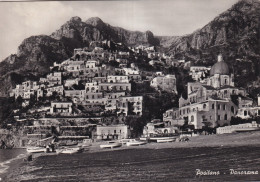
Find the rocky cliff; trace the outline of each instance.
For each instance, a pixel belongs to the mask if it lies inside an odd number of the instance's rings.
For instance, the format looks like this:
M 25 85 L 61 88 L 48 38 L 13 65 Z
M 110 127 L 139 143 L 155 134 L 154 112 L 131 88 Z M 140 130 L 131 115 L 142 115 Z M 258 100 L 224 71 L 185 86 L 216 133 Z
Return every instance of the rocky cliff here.
M 45 74 L 49 71 L 49 67 L 55 62 L 63 61 L 72 55 L 74 47 L 75 48 L 88 46 L 91 41 L 101 41 L 107 39 L 116 42 L 122 42 L 127 45 L 147 44 L 148 45 L 159 45 L 159 40 L 155 38 L 152 32 L 148 31 L 144 32 L 134 31 L 129 31 L 122 28 L 112 26 L 104 22 L 98 17 L 91 18 L 84 22 L 78 17 L 73 17 L 57 30 L 49 36 L 45 35 L 33 36 L 24 40 L 18 48 L 17 54 L 11 55 L 1 62 L 0 63 L 0 84 L 4 86 L 0 86 L 0 96 L 7 96 L 11 88 L 25 80 L 29 79 L 36 79 L 40 76 Z
M 218 16 L 202 28 L 188 35 L 177 37 L 159 37 L 162 46 L 166 47 L 168 53 L 174 54 L 177 57 L 184 57 L 188 60 L 192 60 L 195 64 L 204 65 L 212 65 L 216 60 L 217 54 L 222 53 L 226 62 L 228 63 L 231 70 L 236 76 L 234 81 L 240 86 L 246 87 L 253 81 L 260 77 L 260 1 L 256 0 L 241 0 L 229 9 Z
M 122 42 L 127 45 L 134 45 L 143 44 L 159 46 L 163 47 L 168 53 L 174 54 L 176 58 L 184 58 L 195 62 L 195 64 L 212 65 L 215 61 L 218 53 L 222 52 L 223 56 L 230 66 L 235 65 L 237 75 L 239 81 L 241 75 L 249 81 L 255 80 L 260 73 L 260 2 L 256 0 L 241 0 L 202 28 L 188 35 L 182 36 L 154 36 L 151 31 L 142 32 L 136 31 L 130 31 L 119 27 L 115 27 L 103 22 L 100 18 L 94 17 L 82 22 L 80 17 L 73 17 L 53 33 L 49 36 L 45 35 L 35 36 L 30 37 L 24 40 L 18 48 L 18 55 L 11 55 L 0 63 L 0 96 L 6 96 L 11 88 L 16 84 L 30 78 L 36 78 L 48 72 L 50 66 L 56 61 L 61 61 L 71 56 L 74 48 L 76 48 L 88 46 L 91 41 L 98 41 L 108 39 L 117 42 Z
M 198 50 L 204 50 L 209 49 L 216 46 L 225 47 L 230 47 L 236 45 L 235 50 L 237 54 L 246 55 L 252 55 L 259 54 L 260 50 L 260 2 L 256 0 L 241 0 L 229 9 L 218 16 L 212 21 L 206 25 L 202 28 L 188 35 L 179 37 L 171 37 L 166 42 L 161 42 L 163 46 L 169 47 L 169 52 L 179 52 L 183 51 L 185 52 L 191 49 Z M 170 42 L 171 45 L 169 46 L 169 40 Z M 233 52 L 234 50 L 230 51 Z
M 155 45 L 159 45 L 159 40 L 155 37 L 151 31 L 142 32 L 136 31 L 131 31 L 118 27 L 114 27 L 108 24 L 103 22 L 100 18 L 96 17 L 92 17 L 84 22 L 78 17 L 73 17 L 63 25 L 59 29 L 50 36 L 58 40 L 62 39 L 63 36 L 70 39 L 77 40 L 83 46 L 87 46 L 90 41 L 99 41 L 107 39 L 116 42 L 122 42 L 127 45 L 146 44 Z

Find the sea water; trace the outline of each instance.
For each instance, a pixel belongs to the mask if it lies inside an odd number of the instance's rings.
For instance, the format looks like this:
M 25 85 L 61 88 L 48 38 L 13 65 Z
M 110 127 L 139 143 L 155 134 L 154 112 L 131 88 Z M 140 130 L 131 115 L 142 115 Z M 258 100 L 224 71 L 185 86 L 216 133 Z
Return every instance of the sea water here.
M 256 171 L 260 172 L 260 160 L 259 156 L 260 146 L 245 146 L 243 147 L 211 147 L 191 148 L 147 149 L 131 149 L 99 152 L 95 153 L 83 153 L 67 155 L 63 154 L 48 156 L 42 156 L 27 165 L 26 173 L 13 175 L 23 175 L 23 181 L 61 181 L 106 181 L 110 182 L 115 181 L 260 181 L 260 174 L 255 174 L 251 175 L 231 174 L 230 170 L 241 171 Z
M 6 172 L 6 171 L 10 166 L 11 162 L 12 162 L 25 156 L 26 154 L 26 150 L 24 149 L 0 149 L 0 177 L 1 175 L 2 174 Z

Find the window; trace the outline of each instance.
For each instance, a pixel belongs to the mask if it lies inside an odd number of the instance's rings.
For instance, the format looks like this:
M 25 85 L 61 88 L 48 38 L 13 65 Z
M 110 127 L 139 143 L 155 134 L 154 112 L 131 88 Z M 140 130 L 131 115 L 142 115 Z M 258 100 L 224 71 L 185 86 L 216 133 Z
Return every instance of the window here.
M 221 118 L 219 114 L 218 116 L 218 120 L 222 119 Z
M 244 111 L 244 116 L 247 116 L 248 112 L 246 111 Z
M 203 108 L 206 109 L 206 104 L 203 104 Z
M 194 116 L 192 114 L 191 118 L 191 122 L 195 121 L 194 120 Z
M 114 134 L 116 134 L 116 130 L 114 130 Z
M 224 120 L 227 120 L 227 114 L 224 115 Z
M 212 105 L 212 109 L 214 109 L 214 102 Z
M 226 110 L 226 106 L 227 105 L 223 104 L 223 110 Z
M 234 113 L 235 111 L 234 112 L 234 108 L 235 107 L 231 106 L 231 112 Z
M 220 104 L 218 104 L 218 110 L 220 110 Z

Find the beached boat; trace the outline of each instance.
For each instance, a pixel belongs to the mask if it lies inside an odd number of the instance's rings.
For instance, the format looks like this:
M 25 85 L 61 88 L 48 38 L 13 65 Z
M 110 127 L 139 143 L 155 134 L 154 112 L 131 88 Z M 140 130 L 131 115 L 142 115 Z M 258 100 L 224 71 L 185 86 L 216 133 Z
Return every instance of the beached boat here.
M 136 139 L 131 139 L 130 141 L 125 144 L 128 146 L 137 146 L 146 144 L 146 142 L 140 141 L 134 140 Z
M 126 143 L 131 141 L 131 139 L 122 139 L 118 141 L 122 144 L 126 144 Z
M 78 147 L 85 148 L 89 148 L 92 144 L 92 140 L 90 139 L 85 139 L 81 142 L 83 143 L 78 143 Z
M 160 141 L 164 142 L 165 141 L 166 142 L 175 141 L 177 137 L 150 137 L 148 140 L 152 142 L 155 142 L 160 143 Z
M 101 144 L 100 147 L 101 148 L 110 148 L 121 147 L 122 145 L 122 143 L 113 141 L 111 141 L 105 144 Z
M 71 148 L 66 148 L 56 149 L 56 153 L 57 153 L 60 154 L 58 153 L 67 154 L 72 154 L 81 152 L 85 149 L 78 147 L 75 147 Z
M 32 153 L 39 153 L 47 151 L 46 150 L 46 148 L 42 147 L 28 147 L 26 148 L 27 152 Z
M 177 139 L 166 139 L 162 138 L 164 139 L 157 139 L 157 143 L 162 143 L 173 142 Z

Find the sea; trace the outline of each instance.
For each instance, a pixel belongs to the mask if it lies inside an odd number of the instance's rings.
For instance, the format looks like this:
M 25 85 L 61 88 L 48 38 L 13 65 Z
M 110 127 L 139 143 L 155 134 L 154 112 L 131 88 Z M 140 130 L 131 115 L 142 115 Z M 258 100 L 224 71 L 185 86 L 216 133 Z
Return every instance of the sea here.
M 26 153 L 27 153 L 25 149 L 0 149 L 0 178 L 1 176 L 1 175 L 5 173 L 10 166 L 11 163 L 14 162 L 16 161 L 14 160 L 20 159 L 24 157 L 25 157 Z
M 22 181 L 27 182 L 49 181 L 56 182 L 73 181 L 77 182 L 82 181 L 119 182 L 138 181 L 160 181 L 164 182 L 173 181 L 260 181 L 260 154 L 260 146 L 246 146 L 242 147 L 211 147 L 189 148 L 148 149 L 135 149 L 115 150 L 92 153 L 87 152 L 75 154 L 65 154 L 42 156 L 27 164 L 26 170 L 21 175 L 23 176 Z M 13 177 L 18 176 L 14 173 Z M 8 179 L 12 180 L 12 176 Z

